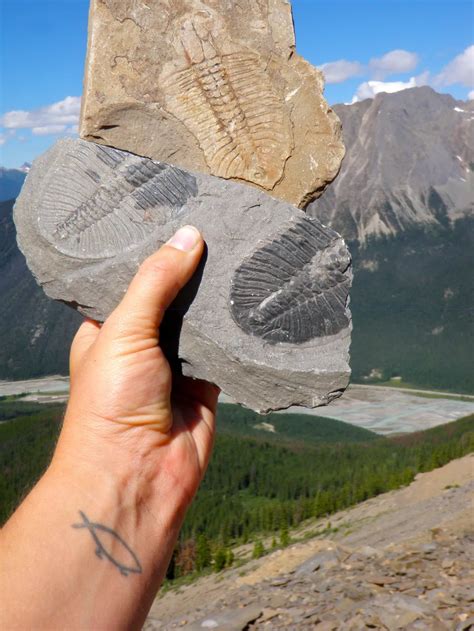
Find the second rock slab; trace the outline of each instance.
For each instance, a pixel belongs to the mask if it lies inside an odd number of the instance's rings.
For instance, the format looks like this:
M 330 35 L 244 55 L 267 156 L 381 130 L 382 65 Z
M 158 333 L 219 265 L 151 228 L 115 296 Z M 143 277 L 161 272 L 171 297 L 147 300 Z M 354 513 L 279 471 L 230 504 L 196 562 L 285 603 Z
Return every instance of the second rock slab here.
M 278 201 L 252 188 L 210 176 L 195 174 L 119 150 L 71 138 L 58 143 L 34 163 L 14 209 L 19 244 L 35 277 L 50 297 L 64 301 L 95 320 L 104 320 L 120 301 L 141 262 L 185 224 L 195 225 L 202 233 L 208 246 L 205 260 L 193 280 L 170 309 L 165 322 L 168 356 L 179 363 L 183 374 L 213 382 L 236 401 L 262 413 L 295 405 L 313 407 L 325 404 L 342 393 L 349 379 L 348 355 L 351 329 L 348 295 L 352 277 L 349 252 L 340 236 L 289 204 Z

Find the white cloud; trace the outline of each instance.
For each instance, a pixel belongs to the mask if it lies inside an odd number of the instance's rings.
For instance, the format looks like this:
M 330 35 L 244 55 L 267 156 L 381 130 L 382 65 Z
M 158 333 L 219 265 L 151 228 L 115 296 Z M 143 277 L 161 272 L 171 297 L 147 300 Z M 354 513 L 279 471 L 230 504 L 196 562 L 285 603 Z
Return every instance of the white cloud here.
M 0 133 L 0 146 L 4 145 L 7 140 L 7 137 L 3 134 Z
M 380 80 L 390 75 L 409 72 L 415 69 L 418 65 L 419 59 L 417 54 L 401 49 L 397 49 L 387 53 L 379 58 L 372 58 L 369 63 L 369 67 L 375 79 Z
M 468 94 L 467 96 L 468 100 L 474 100 L 474 90 L 471 90 Z
M 33 134 L 38 135 L 43 135 L 51 133 L 60 133 L 65 130 L 68 125 L 72 126 L 77 125 L 79 118 L 81 97 L 68 96 L 63 100 L 32 111 L 18 110 L 13 110 L 0 116 L 0 126 L 10 130 L 23 129 L 31 129 Z
M 33 127 L 31 130 L 33 135 L 37 136 L 41 136 L 61 133 L 66 131 L 67 128 L 66 125 L 48 125 L 44 126 Z
M 416 82 L 416 86 L 424 86 L 429 84 L 430 76 L 430 71 L 425 71 L 414 77 L 414 78 Z
M 412 77 L 406 82 L 401 81 L 391 82 L 387 82 L 372 80 L 360 84 L 351 102 L 354 103 L 364 99 L 373 98 L 378 94 L 383 92 L 390 93 L 394 93 L 406 89 L 415 87 L 418 85 L 416 77 Z
M 356 61 L 348 61 L 343 59 L 337 61 L 325 63 L 318 67 L 323 71 L 327 83 L 330 84 L 343 82 L 352 77 L 361 75 L 363 73 L 364 69 L 363 65 Z
M 440 86 L 446 86 L 459 83 L 467 87 L 474 87 L 474 45 L 471 45 L 444 67 L 438 75 L 434 79 L 434 84 Z

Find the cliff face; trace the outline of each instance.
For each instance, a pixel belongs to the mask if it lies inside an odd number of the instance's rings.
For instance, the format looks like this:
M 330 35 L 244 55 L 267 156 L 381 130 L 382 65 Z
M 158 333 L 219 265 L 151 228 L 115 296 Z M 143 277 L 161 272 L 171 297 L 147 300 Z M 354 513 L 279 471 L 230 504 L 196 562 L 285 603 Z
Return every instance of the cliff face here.
M 394 235 L 413 227 L 448 224 L 459 217 L 473 213 L 472 188 L 474 184 L 474 137 L 473 133 L 474 101 L 466 102 L 456 101 L 449 95 L 440 94 L 427 87 L 419 87 L 391 94 L 381 93 L 374 98 L 350 105 L 336 105 L 334 108 L 341 120 L 347 152 L 340 172 L 335 181 L 320 198 L 310 205 L 308 212 L 340 232 L 348 239 L 364 242 L 370 237 Z

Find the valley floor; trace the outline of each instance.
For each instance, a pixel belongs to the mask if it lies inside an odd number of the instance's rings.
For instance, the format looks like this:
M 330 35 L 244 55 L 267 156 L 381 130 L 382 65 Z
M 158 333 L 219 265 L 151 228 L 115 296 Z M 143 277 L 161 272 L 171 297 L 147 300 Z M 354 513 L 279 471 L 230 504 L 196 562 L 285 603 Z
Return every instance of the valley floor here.
M 466 395 L 454 395 L 438 391 L 409 389 L 369 385 L 351 384 L 342 397 L 332 402 L 329 406 L 312 409 L 293 407 L 283 412 L 290 413 L 305 413 L 340 420 L 385 435 L 406 433 L 425 430 L 474 413 L 474 396 Z M 22 381 L 0 381 L 0 396 L 27 394 L 23 400 L 47 403 L 59 403 L 67 401 L 69 390 L 69 378 L 56 375 L 44 378 Z M 221 395 L 220 402 L 230 402 L 228 397 Z M 272 431 L 271 424 L 267 431 Z M 266 431 L 263 423 L 261 429 Z
M 409 487 L 387 493 L 331 516 L 332 538 L 314 537 L 227 571 L 201 578 L 193 584 L 171 591 L 156 599 L 143 629 L 150 631 L 180 628 L 188 631 L 209 628 L 230 630 L 251 629 L 316 629 L 320 631 L 353 630 L 371 628 L 391 631 L 423 629 L 434 631 L 450 630 L 467 631 L 474 623 L 474 455 L 471 454 L 428 473 L 420 474 Z M 293 537 L 304 537 L 323 528 L 328 520 L 311 523 L 291 533 Z M 236 558 L 241 560 L 250 555 L 250 546 L 235 549 Z

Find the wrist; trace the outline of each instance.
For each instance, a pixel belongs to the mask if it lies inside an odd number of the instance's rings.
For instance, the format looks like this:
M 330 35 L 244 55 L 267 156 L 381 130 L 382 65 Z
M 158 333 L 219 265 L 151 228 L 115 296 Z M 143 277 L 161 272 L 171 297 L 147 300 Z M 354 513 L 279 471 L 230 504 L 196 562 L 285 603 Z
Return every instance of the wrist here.
M 157 473 L 154 493 L 143 491 L 142 482 L 134 476 L 113 471 L 80 458 L 73 461 L 59 450 L 45 474 L 3 529 L 2 567 L 0 573 L 0 584 L 4 578 L 3 591 L 9 593 L 10 608 L 6 615 L 5 628 L 16 628 L 12 621 L 16 621 L 19 629 L 34 626 L 28 612 L 22 612 L 21 601 L 27 593 L 35 620 L 45 618 L 52 627 L 65 621 L 61 607 L 56 611 L 50 598 L 37 599 L 37 575 L 31 568 L 43 568 L 42 578 L 43 592 L 52 596 L 71 612 L 68 619 L 69 628 L 140 628 L 136 620 L 142 622 L 165 574 L 185 511 L 181 503 L 169 492 L 170 484 L 166 477 Z M 104 601 L 114 605 L 104 609 Z M 73 601 L 81 604 L 75 608 Z
M 103 505 L 120 507 L 131 515 L 136 515 L 136 520 L 170 528 L 176 523 L 180 525 L 190 501 L 185 491 L 179 489 L 175 479 L 156 463 L 152 466 L 144 461 L 141 467 L 127 463 L 121 463 L 112 458 L 97 457 L 92 453 L 85 458 L 77 455 L 73 459 L 63 452 L 58 452 L 53 458 L 46 475 L 63 486 L 65 490 L 73 490 L 76 497 L 83 497 L 89 506 L 98 508 Z

